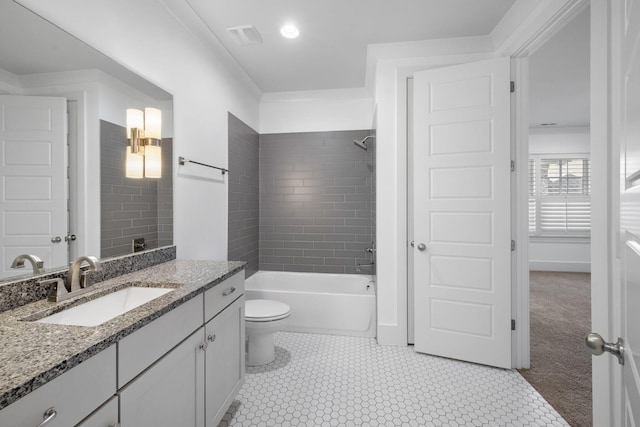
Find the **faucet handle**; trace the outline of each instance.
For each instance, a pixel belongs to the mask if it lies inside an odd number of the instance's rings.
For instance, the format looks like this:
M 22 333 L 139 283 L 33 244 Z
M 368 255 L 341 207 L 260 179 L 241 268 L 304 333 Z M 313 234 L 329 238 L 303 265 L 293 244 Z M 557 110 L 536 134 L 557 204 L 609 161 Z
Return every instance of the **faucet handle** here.
M 84 288 L 85 289 L 91 286 L 91 270 L 87 270 L 87 271 L 82 272 L 80 276 L 80 288 Z
M 51 290 L 48 295 L 48 301 L 52 302 L 56 302 L 60 301 L 64 299 L 63 297 L 69 294 L 69 290 L 66 287 L 64 279 L 60 278 L 53 278 L 55 279 L 44 280 L 39 282 L 40 285 L 48 285 L 54 283 L 55 285 Z

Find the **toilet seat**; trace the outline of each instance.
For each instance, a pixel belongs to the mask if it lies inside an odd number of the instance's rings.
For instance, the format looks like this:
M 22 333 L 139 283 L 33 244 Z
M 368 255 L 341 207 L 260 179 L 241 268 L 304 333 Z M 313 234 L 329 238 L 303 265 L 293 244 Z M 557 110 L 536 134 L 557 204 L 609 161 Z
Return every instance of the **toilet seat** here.
M 290 309 L 289 305 L 278 301 L 262 299 L 257 299 L 255 300 L 249 300 L 245 301 L 245 320 L 251 322 L 267 322 L 280 320 L 290 316 Z

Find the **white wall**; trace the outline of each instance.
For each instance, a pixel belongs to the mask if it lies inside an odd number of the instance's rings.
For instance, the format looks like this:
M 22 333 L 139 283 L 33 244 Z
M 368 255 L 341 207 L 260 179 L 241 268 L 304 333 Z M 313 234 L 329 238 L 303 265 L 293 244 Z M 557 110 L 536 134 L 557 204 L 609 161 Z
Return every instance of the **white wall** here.
M 529 154 L 588 154 L 590 151 L 590 129 L 587 127 L 545 127 L 541 128 L 529 128 Z
M 138 0 L 134 2 L 95 0 L 88 2 L 81 0 L 19 0 L 19 2 L 174 96 L 174 163 L 181 156 L 222 167 L 227 167 L 227 112 L 229 111 L 255 129 L 259 128 L 258 104 L 261 93 L 224 50 L 203 45 L 199 38 L 187 30 L 159 0 Z M 174 168 L 174 235 L 179 257 L 186 259 L 227 259 L 227 184 L 221 175 L 195 165 Z
M 339 89 L 337 90 L 326 90 L 297 92 L 267 93 L 262 96 L 260 103 L 260 134 L 278 133 L 332 131 L 371 129 L 372 125 L 374 109 L 373 99 L 365 89 Z
M 20 94 L 22 90 L 20 82 L 18 77 L 4 70 L 0 69 L 0 94 L 9 95 Z
M 587 238 L 529 237 L 529 269 L 535 271 L 590 272 L 590 240 Z M 590 150 L 590 129 L 586 127 L 546 127 L 544 128 L 531 128 L 529 132 L 529 154 L 588 154 Z
M 134 108 L 143 110 L 147 107 L 157 108 L 162 111 L 162 138 L 173 137 L 173 104 L 171 100 L 158 100 L 106 74 L 99 72 L 99 115 L 100 119 L 125 127 L 126 127 L 126 109 L 130 108 Z
M 574 272 L 590 272 L 590 241 L 587 239 L 579 239 L 561 240 L 557 238 L 538 238 L 535 240 L 530 240 L 529 257 L 529 265 L 531 271 L 551 271 Z

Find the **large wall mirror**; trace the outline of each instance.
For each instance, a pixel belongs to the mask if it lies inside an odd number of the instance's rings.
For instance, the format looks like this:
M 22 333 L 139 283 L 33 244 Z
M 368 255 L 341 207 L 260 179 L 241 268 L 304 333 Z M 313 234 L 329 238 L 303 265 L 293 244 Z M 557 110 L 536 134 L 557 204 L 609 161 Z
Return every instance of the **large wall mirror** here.
M 42 259 L 46 273 L 62 268 L 79 255 L 92 255 L 104 258 L 173 244 L 172 169 L 172 116 L 173 104 L 171 95 L 13 1 L 0 0 L 0 262 L 0 281 L 27 275 L 33 271 L 28 261 L 23 269 L 11 268 L 13 261 L 19 254 L 32 254 Z M 144 130 L 141 149 L 137 154 L 131 152 L 127 126 L 127 109 L 140 111 L 129 116 L 142 119 L 136 127 Z M 151 118 L 159 115 L 161 124 L 151 125 Z

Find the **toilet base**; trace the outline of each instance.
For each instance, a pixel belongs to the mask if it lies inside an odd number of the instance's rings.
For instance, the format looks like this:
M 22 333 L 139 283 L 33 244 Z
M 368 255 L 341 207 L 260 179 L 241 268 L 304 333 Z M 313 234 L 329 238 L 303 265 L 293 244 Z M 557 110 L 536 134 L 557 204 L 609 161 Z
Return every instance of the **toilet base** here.
M 246 350 L 246 365 L 251 366 L 258 366 L 267 364 L 273 362 L 275 359 L 275 348 L 273 340 L 273 333 L 265 333 L 263 334 L 259 334 L 248 336 Z

